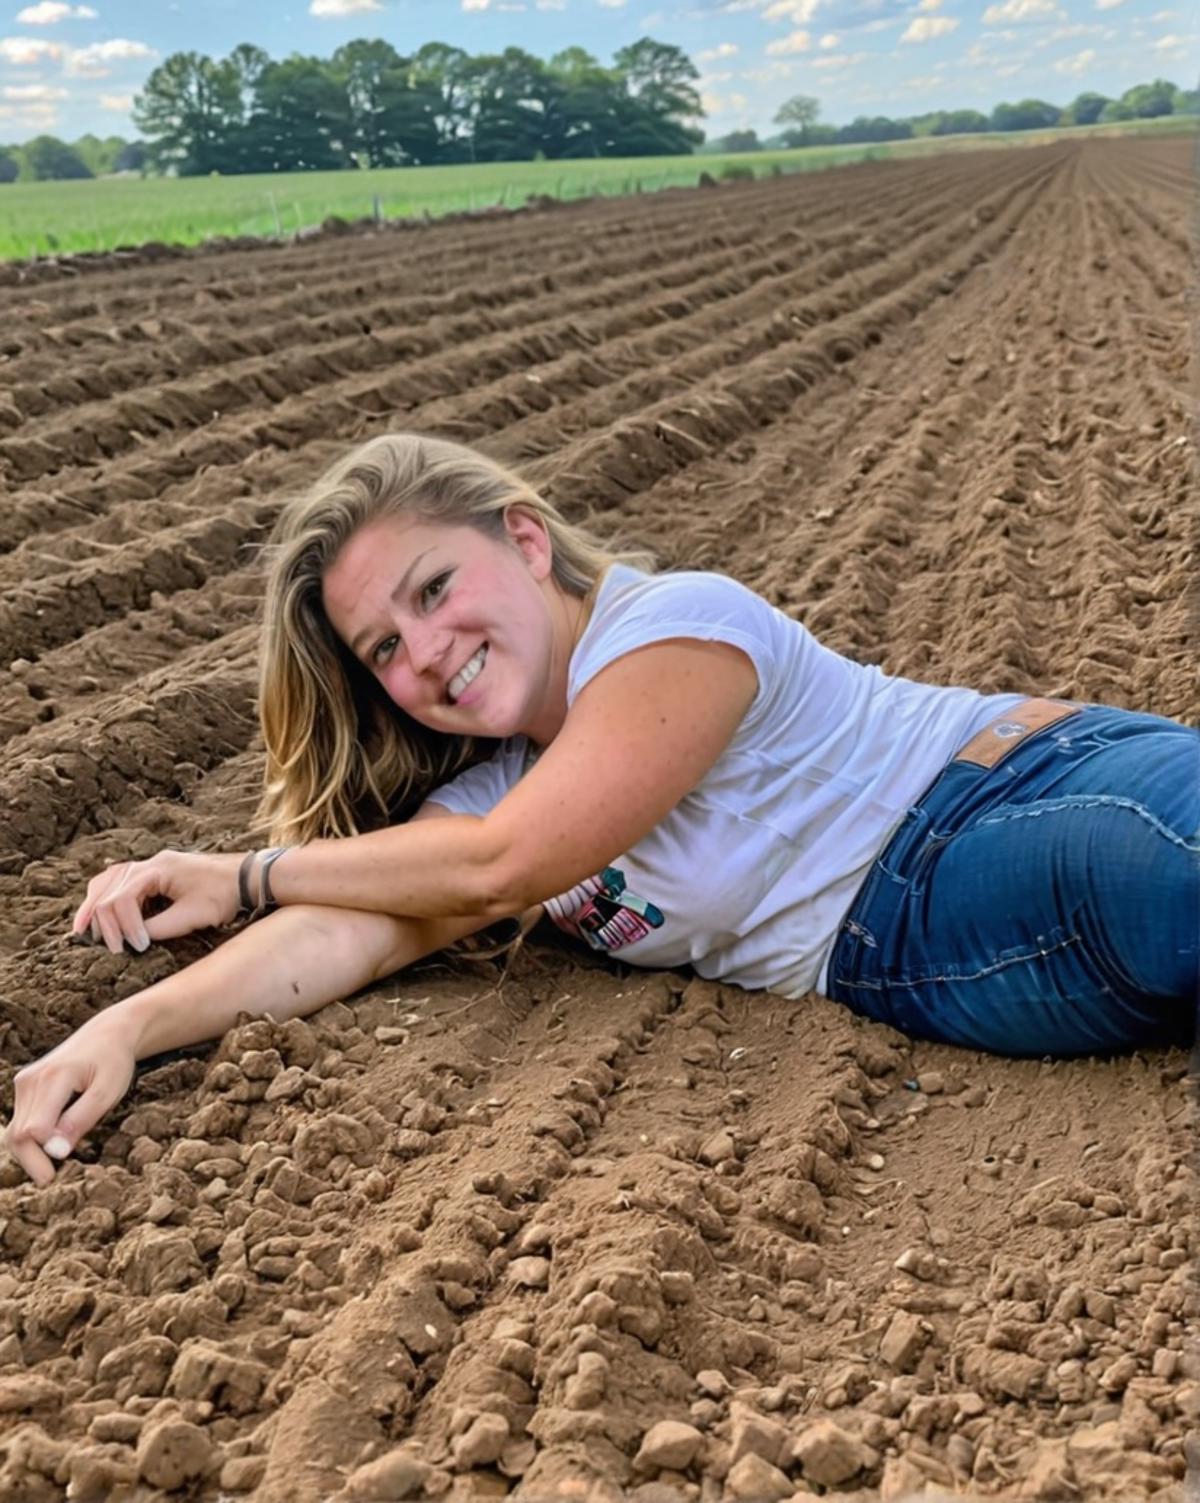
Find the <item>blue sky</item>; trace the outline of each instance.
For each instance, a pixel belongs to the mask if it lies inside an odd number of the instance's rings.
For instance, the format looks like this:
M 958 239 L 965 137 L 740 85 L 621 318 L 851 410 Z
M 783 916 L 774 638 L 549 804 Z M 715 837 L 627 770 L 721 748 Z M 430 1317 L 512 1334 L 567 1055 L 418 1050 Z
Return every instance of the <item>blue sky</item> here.
M 384 37 L 404 52 L 436 39 L 480 53 L 514 44 L 546 57 L 571 44 L 582 45 L 607 64 L 616 49 L 646 34 L 683 48 L 699 66 L 710 137 L 746 125 L 769 135 L 775 109 L 794 92 L 817 96 L 824 119 L 838 125 L 861 113 L 901 116 L 949 106 L 988 109 L 999 100 L 1035 95 L 1063 105 L 1085 88 L 1111 95 L 1157 75 L 1194 87 L 1200 62 L 1200 31 L 1195 0 L 806 0 L 404 0 L 94 0 L 35 0 L 25 5 L 0 0 L 0 141 L 19 142 L 46 130 L 70 139 L 84 133 L 135 135 L 129 111 L 132 98 L 158 61 L 175 51 L 196 50 L 220 57 L 240 42 L 256 43 L 275 58 L 296 51 L 325 56 L 353 37 Z

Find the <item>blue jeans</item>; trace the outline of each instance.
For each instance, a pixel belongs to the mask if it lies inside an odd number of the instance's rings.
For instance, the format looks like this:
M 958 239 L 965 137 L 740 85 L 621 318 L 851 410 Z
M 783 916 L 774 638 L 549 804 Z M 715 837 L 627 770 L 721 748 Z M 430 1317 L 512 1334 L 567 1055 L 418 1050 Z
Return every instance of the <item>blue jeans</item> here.
M 1200 976 L 1200 732 L 1159 717 L 1088 705 L 1078 714 L 1029 736 L 993 769 L 952 760 L 913 809 L 873 865 L 839 933 L 829 962 L 826 993 L 856 1010 L 915 1036 L 1011 1055 L 1060 1056 L 1110 1052 L 1191 1038 Z

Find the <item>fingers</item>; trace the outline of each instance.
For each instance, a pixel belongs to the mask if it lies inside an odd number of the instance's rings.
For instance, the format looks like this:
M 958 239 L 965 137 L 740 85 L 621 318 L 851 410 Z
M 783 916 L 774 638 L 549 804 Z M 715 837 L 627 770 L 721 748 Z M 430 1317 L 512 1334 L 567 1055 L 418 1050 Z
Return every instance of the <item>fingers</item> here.
M 148 943 L 182 937 L 202 928 L 209 927 L 216 921 L 209 905 L 200 898 L 185 897 L 175 901 L 167 908 L 144 921 L 142 927 Z
M 134 951 L 143 952 L 151 942 L 142 915 L 142 906 L 145 900 L 162 889 L 159 874 L 154 861 L 122 863 L 107 870 L 89 884 L 88 897 L 75 916 L 72 929 L 77 934 L 89 929 L 94 940 L 99 938 L 114 955 L 122 952 L 127 941 Z
M 65 1158 L 72 1150 L 76 1141 L 61 1130 L 59 1123 L 67 1103 L 75 1092 L 78 1078 L 75 1071 L 51 1064 L 49 1057 L 15 1076 L 15 1095 L 13 1119 L 5 1135 L 5 1145 L 33 1180 L 42 1187 L 54 1178 L 54 1159 Z
M 96 933 L 93 922 L 95 906 L 119 885 L 133 864 L 129 862 L 121 862 L 107 868 L 89 881 L 85 899 L 76 912 L 72 924 L 72 931 L 78 934 L 83 932 L 91 926 Z
M 62 1047 L 66 1052 L 65 1058 L 56 1058 L 57 1050 L 16 1075 L 13 1119 L 3 1139 L 8 1151 L 40 1187 L 49 1184 L 55 1176 L 55 1161 L 65 1159 L 128 1088 L 135 1063 L 131 1051 L 104 1047 L 99 1039 L 86 1046 L 78 1033 Z
M 32 1180 L 40 1187 L 46 1186 L 53 1180 L 55 1171 L 54 1163 L 34 1140 L 14 1138 L 11 1127 L 5 1135 L 5 1145 L 9 1153 L 21 1166 Z
M 97 1076 L 86 1090 L 59 1117 L 51 1134 L 42 1143 L 43 1152 L 54 1159 L 66 1158 L 122 1094 L 123 1087 L 116 1084 L 106 1071 Z

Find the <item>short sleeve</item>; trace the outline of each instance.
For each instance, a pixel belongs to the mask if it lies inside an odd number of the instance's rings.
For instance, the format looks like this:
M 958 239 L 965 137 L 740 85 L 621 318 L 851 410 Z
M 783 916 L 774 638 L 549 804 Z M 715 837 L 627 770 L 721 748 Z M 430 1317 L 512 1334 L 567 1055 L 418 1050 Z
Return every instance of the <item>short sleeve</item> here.
M 758 680 L 758 690 L 743 722 L 743 729 L 753 726 L 774 686 L 776 657 L 772 648 L 768 604 L 739 583 L 719 574 L 693 572 L 635 577 L 639 582 L 633 589 L 617 591 L 599 618 L 594 616 L 571 662 L 568 695 L 570 703 L 604 667 L 630 652 L 656 642 L 678 639 L 724 642 L 743 651 L 752 661 Z
M 427 801 L 437 804 L 452 813 L 482 816 L 490 812 L 515 785 L 525 770 L 528 752 L 528 743 L 526 737 L 516 737 L 504 742 L 490 758 L 466 769 L 428 795 Z

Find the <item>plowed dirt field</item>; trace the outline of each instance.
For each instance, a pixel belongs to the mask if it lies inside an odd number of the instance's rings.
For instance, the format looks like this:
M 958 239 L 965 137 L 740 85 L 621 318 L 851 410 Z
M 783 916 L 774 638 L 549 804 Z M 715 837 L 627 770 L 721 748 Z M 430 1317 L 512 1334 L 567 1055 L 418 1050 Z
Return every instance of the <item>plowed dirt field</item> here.
M 1190 1428 L 1200 1416 L 1190 1098 L 1182 1052 L 1073 1063 L 1014 1062 L 910 1042 L 815 996 L 796 1003 L 667 975 L 620 970 L 541 941 L 502 975 L 491 963 L 430 963 L 301 1023 L 247 1022 L 217 1048 L 147 1062 L 130 1095 L 43 1192 L 0 1169 L 0 1496 L 6 1503 L 178 1496 L 284 1503 L 415 1496 L 673 1500 L 945 1493 L 1037 1499 L 1182 1499 Z M 574 516 L 654 547 L 665 564 L 719 568 L 745 580 L 840 650 L 917 678 L 1080 697 L 1200 719 L 1186 607 L 1195 512 L 1189 325 L 1191 144 L 1173 139 L 964 155 L 389 233 L 89 270 L 0 288 L 0 733 L 0 1034 L 4 1081 L 98 1009 L 202 952 L 203 936 L 128 958 L 65 942 L 85 879 L 107 861 L 192 842 L 240 849 L 260 770 L 253 703 L 259 545 L 284 495 L 355 439 L 397 427 L 455 436 L 517 466 Z

